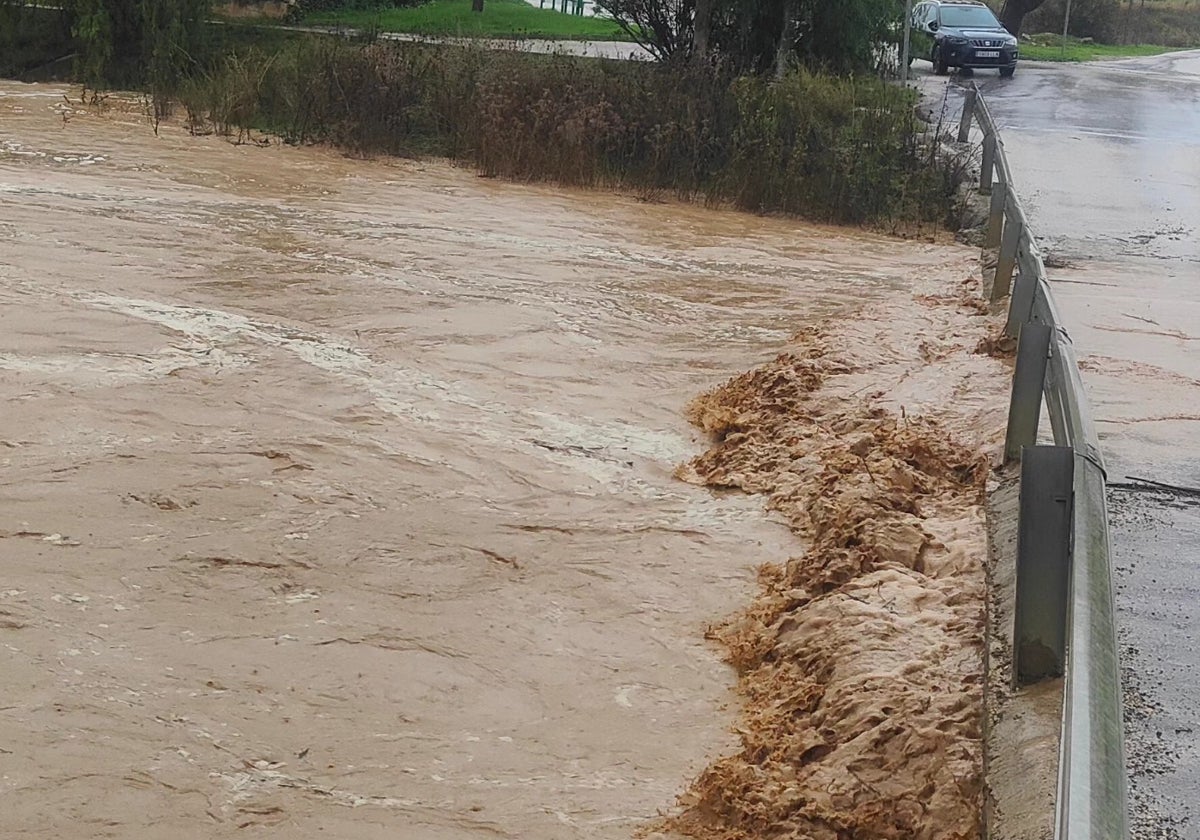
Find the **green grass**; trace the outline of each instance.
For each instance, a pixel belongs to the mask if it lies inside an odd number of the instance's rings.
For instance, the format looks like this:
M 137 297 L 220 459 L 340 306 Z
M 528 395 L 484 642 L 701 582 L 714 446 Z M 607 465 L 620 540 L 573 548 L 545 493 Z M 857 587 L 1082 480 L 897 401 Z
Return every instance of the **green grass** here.
M 1122 45 L 1091 43 L 1085 43 L 1069 37 L 1065 49 L 1061 44 L 1061 36 L 1043 35 L 1035 35 L 1033 43 L 1021 43 L 1020 48 L 1020 55 L 1022 59 L 1042 61 L 1053 61 L 1080 62 L 1111 58 L 1151 56 L 1169 52 L 1176 48 L 1158 45 L 1138 44 Z
M 476 13 L 471 10 L 471 0 L 433 0 L 418 7 L 371 10 L 348 10 L 314 13 L 304 17 L 304 23 L 330 25 L 437 36 L 489 37 L 494 38 L 535 38 L 565 40 L 628 40 L 628 36 L 614 21 L 593 17 L 572 15 L 533 6 L 521 0 L 485 0 L 484 12 Z

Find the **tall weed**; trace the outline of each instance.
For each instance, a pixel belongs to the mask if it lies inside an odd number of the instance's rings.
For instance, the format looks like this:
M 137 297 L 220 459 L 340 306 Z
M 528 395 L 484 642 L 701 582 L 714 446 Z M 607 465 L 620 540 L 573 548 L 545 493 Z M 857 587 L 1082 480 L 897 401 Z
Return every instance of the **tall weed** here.
M 875 79 L 827 76 L 796 70 L 777 81 L 737 76 L 709 66 L 620 62 L 435 45 L 348 42 L 333 38 L 300 38 L 274 51 L 237 50 L 180 92 L 192 120 L 228 133 L 246 125 L 268 130 L 293 143 L 329 142 L 357 154 L 439 155 L 476 166 L 482 174 L 512 179 L 628 189 L 650 194 L 665 193 L 758 212 L 781 212 L 821 221 L 902 227 L 943 222 L 960 175 L 930 152 L 939 138 L 915 120 L 913 93 Z

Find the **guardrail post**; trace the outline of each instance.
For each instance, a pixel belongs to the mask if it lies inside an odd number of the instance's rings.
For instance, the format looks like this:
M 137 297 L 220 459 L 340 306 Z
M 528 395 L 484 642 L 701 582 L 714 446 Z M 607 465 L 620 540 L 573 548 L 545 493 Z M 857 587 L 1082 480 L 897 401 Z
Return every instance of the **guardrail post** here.
M 961 143 L 967 142 L 971 123 L 974 113 L 979 94 L 977 89 L 973 84 L 966 92 L 963 108 L 961 113 L 957 141 Z
M 1071 549 L 1074 467 L 1075 456 L 1073 447 L 1033 446 L 1022 449 L 1021 461 L 1016 591 L 1013 649 L 1013 675 L 1015 685 L 1020 686 L 1063 675 L 1065 664 Z
M 1005 464 L 1020 456 L 1024 447 L 1035 446 L 1041 408 L 1042 394 L 1045 383 L 1052 333 L 1052 328 L 1043 324 L 1026 323 L 1020 329 L 1015 367 L 1011 392 L 1005 448 Z
M 1041 264 L 1040 260 L 1030 255 L 1028 260 L 1029 268 L 1021 264 L 1012 292 L 1007 320 L 1003 333 L 1009 337 L 1019 337 L 1022 331 L 1022 326 L 1032 319 L 1034 299 L 1039 279 L 1038 268 Z
M 1008 188 L 1006 184 L 1001 190 L 992 189 L 991 195 L 988 221 L 985 238 L 985 248 L 998 248 L 1001 243 L 1001 237 L 1007 200 Z
M 990 193 L 992 186 L 997 142 L 996 133 L 989 131 L 985 134 L 983 142 L 980 181 L 980 192 L 984 194 Z
M 1010 218 L 1006 220 L 1002 234 L 998 259 L 991 292 L 991 301 L 996 302 L 1009 294 L 1016 261 L 1018 247 L 1022 233 L 1022 225 L 1019 219 Z

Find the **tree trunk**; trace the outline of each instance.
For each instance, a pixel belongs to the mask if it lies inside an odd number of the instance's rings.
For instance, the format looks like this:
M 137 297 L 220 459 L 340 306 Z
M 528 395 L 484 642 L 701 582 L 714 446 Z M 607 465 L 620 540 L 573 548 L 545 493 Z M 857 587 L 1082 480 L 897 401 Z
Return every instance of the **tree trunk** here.
M 484 0 L 472 0 L 472 11 L 478 13 L 482 13 L 484 9 Z
M 1041 6 L 1045 0 L 1005 0 L 1004 4 L 999 17 L 1001 23 L 1013 36 L 1019 36 L 1025 15 Z
M 694 24 L 692 50 L 694 56 L 700 59 L 707 57 L 710 47 L 710 35 L 714 0 L 696 0 L 694 14 Z
M 785 0 L 783 7 L 783 14 L 782 29 L 775 55 L 774 77 L 779 80 L 784 76 L 791 59 L 794 47 L 795 33 L 795 0 Z

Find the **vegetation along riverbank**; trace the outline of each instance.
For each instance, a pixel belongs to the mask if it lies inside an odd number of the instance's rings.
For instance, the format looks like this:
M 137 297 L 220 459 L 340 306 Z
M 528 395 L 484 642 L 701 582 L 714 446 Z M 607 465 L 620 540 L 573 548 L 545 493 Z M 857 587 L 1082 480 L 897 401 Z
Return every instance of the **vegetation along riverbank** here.
M 897 230 L 946 223 L 963 164 L 938 156 L 936 130 L 914 118 L 914 94 L 882 79 L 879 57 L 896 28 L 890 2 L 856 0 L 864 14 L 855 26 L 842 17 L 824 22 L 820 39 L 782 24 L 747 35 L 762 8 L 733 25 L 698 34 L 690 23 L 673 28 L 614 7 L 613 15 L 653 41 L 661 62 L 622 62 L 456 45 L 408 44 L 212 23 L 207 0 L 73 0 L 56 12 L 3 0 L 5 38 L 21 49 L 5 50 L 7 75 L 29 74 L 51 63 L 92 89 L 112 87 L 147 90 L 158 119 L 177 112 L 196 130 L 246 136 L 247 131 L 273 134 L 290 143 L 332 143 L 354 154 L 440 155 L 476 167 L 486 176 L 628 190 L 650 197 L 668 196 L 827 222 L 862 224 Z

